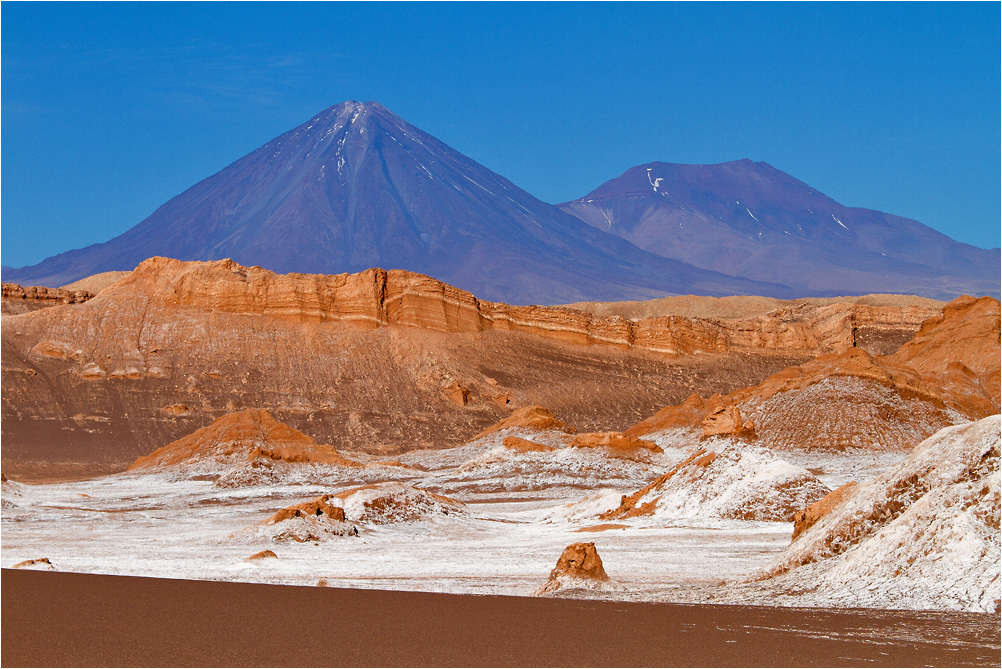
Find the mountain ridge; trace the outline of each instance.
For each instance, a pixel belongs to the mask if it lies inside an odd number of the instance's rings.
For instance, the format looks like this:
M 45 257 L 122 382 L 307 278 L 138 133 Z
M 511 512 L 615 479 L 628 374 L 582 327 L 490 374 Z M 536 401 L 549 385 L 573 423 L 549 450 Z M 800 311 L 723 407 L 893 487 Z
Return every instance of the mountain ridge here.
M 806 183 L 766 163 L 745 159 L 717 164 L 693 165 L 653 162 L 635 166 L 578 199 L 557 206 L 593 226 L 618 235 L 651 252 L 670 258 L 682 257 L 697 266 L 748 278 L 767 276 L 791 286 L 797 294 L 823 296 L 834 291 L 849 293 L 909 293 L 946 301 L 964 293 L 999 296 L 1000 249 L 982 249 L 958 242 L 916 221 L 874 210 L 844 206 Z
M 786 286 L 731 277 L 645 252 L 626 241 L 595 229 L 533 196 L 375 103 L 349 101 L 328 108 L 171 199 L 138 225 L 109 241 L 54 256 L 36 265 L 7 273 L 5 280 L 62 285 L 101 271 L 130 270 L 150 256 L 168 256 L 186 260 L 233 259 L 245 265 L 259 265 L 277 272 L 336 274 L 380 267 L 424 273 L 489 299 L 511 303 L 549 303 L 591 299 L 641 299 L 694 290 L 710 294 L 790 293 Z

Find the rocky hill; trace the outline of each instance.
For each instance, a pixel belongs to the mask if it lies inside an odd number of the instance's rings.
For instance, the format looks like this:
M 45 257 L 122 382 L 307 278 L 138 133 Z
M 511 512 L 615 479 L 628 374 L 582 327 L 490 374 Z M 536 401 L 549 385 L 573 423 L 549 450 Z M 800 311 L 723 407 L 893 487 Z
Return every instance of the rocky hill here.
M 912 454 L 894 470 L 844 491 L 815 518 L 813 525 L 803 531 L 769 569 L 767 587 L 787 593 L 799 593 L 814 605 L 903 607 L 931 609 L 953 609 L 1000 612 L 1000 449 L 1000 421 L 997 415 L 976 422 L 944 429 L 917 446 Z

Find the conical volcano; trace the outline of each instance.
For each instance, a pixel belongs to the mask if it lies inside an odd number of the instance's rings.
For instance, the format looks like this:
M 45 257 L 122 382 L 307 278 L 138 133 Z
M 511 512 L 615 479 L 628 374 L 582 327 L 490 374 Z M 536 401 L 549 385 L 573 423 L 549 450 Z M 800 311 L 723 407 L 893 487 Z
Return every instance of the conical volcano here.
M 645 299 L 671 293 L 789 295 L 786 286 L 727 276 L 643 251 L 626 240 L 596 229 L 542 201 L 374 103 L 349 101 L 329 108 L 169 201 L 138 225 L 108 242 L 57 255 L 35 266 L 4 273 L 7 280 L 58 286 L 98 272 L 131 269 L 154 254 L 185 260 L 233 259 L 244 265 L 258 265 L 277 272 L 342 273 L 377 267 L 418 271 L 475 293 L 478 297 L 505 302 L 550 304 L 580 300 Z

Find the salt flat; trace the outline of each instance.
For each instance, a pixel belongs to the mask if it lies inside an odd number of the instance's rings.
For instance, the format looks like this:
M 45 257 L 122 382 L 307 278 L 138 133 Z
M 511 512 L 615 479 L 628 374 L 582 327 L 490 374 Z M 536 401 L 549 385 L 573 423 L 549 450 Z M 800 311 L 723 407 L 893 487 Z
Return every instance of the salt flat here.
M 443 453 L 426 452 L 427 465 L 442 467 L 430 472 L 406 470 L 407 482 L 435 492 L 446 488 L 451 497 L 466 504 L 467 513 L 385 525 L 357 524 L 360 534 L 314 542 L 275 541 L 259 532 L 260 523 L 281 508 L 352 486 L 347 481 L 332 485 L 271 485 L 221 489 L 210 480 L 186 480 L 163 474 L 120 474 L 79 482 L 26 486 L 6 491 L 2 519 L 2 567 L 10 567 L 24 560 L 46 557 L 57 571 L 315 586 L 322 578 L 329 586 L 475 594 L 531 595 L 545 580 L 564 547 L 580 541 L 594 541 L 610 577 L 623 586 L 621 591 L 594 595 L 634 601 L 726 601 L 726 583 L 751 578 L 789 545 L 793 523 L 690 518 L 667 521 L 641 517 L 605 524 L 596 518 L 600 512 L 617 506 L 620 496 L 632 493 L 644 480 L 619 488 L 558 485 L 530 491 L 479 490 L 475 485 L 462 486 L 457 457 L 447 464 Z M 878 458 L 859 458 L 852 473 L 871 475 L 904 456 L 883 455 Z M 815 464 L 825 471 L 835 471 L 833 485 L 845 478 L 843 456 Z M 246 560 L 250 555 L 266 549 L 274 551 L 278 559 Z M 593 497 L 579 514 L 567 507 Z M 642 475 L 652 479 L 662 470 L 655 466 Z M 418 452 L 408 459 L 418 465 L 425 459 Z

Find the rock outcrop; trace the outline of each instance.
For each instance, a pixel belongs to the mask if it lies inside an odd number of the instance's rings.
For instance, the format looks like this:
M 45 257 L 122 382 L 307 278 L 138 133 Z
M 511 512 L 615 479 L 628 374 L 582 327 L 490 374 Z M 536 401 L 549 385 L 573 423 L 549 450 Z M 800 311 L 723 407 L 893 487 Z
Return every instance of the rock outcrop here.
M 605 570 L 601 559 L 595 547 L 594 542 L 572 544 L 566 547 L 559 558 L 555 567 L 551 572 L 545 584 L 535 592 L 535 596 L 541 596 L 550 595 L 560 590 L 581 589 L 593 589 L 607 585 L 610 579 Z
M 517 409 L 507 418 L 485 429 L 480 436 L 512 428 L 523 428 L 537 431 L 554 430 L 570 433 L 577 432 L 574 428 L 569 426 L 564 422 L 557 419 L 549 409 L 539 406 L 530 406 Z
M 708 517 L 763 521 L 792 521 L 797 512 L 827 495 L 831 491 L 808 471 L 779 459 L 766 449 L 730 439 L 715 439 L 707 442 L 667 473 L 633 494 L 622 498 L 619 506 L 600 515 L 603 520 L 648 516 L 659 518 Z
M 335 537 L 358 536 L 358 528 L 347 521 L 345 513 L 341 507 L 331 504 L 332 495 L 324 495 L 315 499 L 280 510 L 262 522 L 262 529 L 275 541 L 291 540 L 298 542 L 317 542 Z
M 460 516 L 466 513 L 466 505 L 443 495 L 439 495 L 417 487 L 397 482 L 384 482 L 343 491 L 330 496 L 330 501 L 341 506 L 348 517 L 363 524 L 374 524 L 379 525 L 419 521 L 449 516 Z
M 15 283 L 3 283 L 0 295 L 0 302 L 3 314 L 21 314 L 49 307 L 66 304 L 79 304 L 85 302 L 94 297 L 92 293 L 82 290 L 70 290 L 35 286 L 25 287 Z
M 353 467 L 364 466 L 340 456 L 334 449 L 319 447 L 313 439 L 299 431 L 275 420 L 265 409 L 248 409 L 221 417 L 208 426 L 136 460 L 128 471 L 158 470 L 188 466 L 196 466 L 210 464 L 228 466 L 245 462 L 256 463 L 276 461 L 290 463 L 317 463 Z
M 342 522 L 346 520 L 344 509 L 330 503 L 331 495 L 323 495 L 313 500 L 282 509 L 263 522 L 273 524 L 294 518 L 304 518 L 325 517 L 330 520 Z
M 643 462 L 650 462 L 652 454 L 660 454 L 664 452 L 657 444 L 618 432 L 612 431 L 608 432 L 601 432 L 578 434 L 569 442 L 569 447 L 575 449 L 599 449 L 615 458 L 623 458 Z
M 507 436 L 502 442 L 504 447 L 513 451 L 522 453 L 529 452 L 551 452 L 556 449 L 552 446 L 542 444 L 523 438 L 512 436 Z
M 737 434 L 738 425 L 750 434 L 752 430 L 769 447 L 783 449 L 829 450 L 866 449 L 889 450 L 908 449 L 940 429 L 966 419 L 977 419 L 999 411 L 1000 344 L 999 337 L 999 302 L 990 298 L 975 299 L 962 297 L 946 305 L 943 315 L 927 320 L 916 337 L 892 356 L 874 356 L 858 348 L 827 356 L 775 373 L 758 385 L 706 400 L 693 396 L 680 405 L 667 408 L 627 430 L 628 435 L 653 437 L 656 433 L 702 428 L 704 438 L 716 433 Z
M 24 560 L 13 565 L 12 568 L 17 569 L 41 570 L 52 571 L 56 568 L 52 564 L 49 558 L 44 558 Z
M 870 481 L 843 491 L 842 499 L 800 532 L 782 556 L 767 570 L 766 577 L 777 579 L 773 587 L 785 590 L 809 587 L 810 597 L 820 605 L 863 606 L 886 606 L 889 601 L 908 608 L 953 609 L 998 612 L 1000 608 L 1000 444 L 1002 429 L 998 415 L 945 429 L 919 444 L 900 466 Z
M 336 447 L 380 453 L 459 445 L 505 416 L 506 409 L 542 405 L 586 431 L 621 429 L 694 392 L 707 396 L 758 383 L 771 373 L 822 354 L 850 349 L 859 332 L 858 312 L 835 305 L 788 309 L 743 320 L 698 319 L 673 316 L 635 321 L 552 307 L 522 307 L 484 301 L 426 276 L 400 271 L 369 270 L 354 275 L 280 275 L 227 261 L 201 263 L 152 258 L 86 303 L 4 318 L 2 362 L 4 463 L 27 467 L 39 462 L 77 468 L 91 462 L 103 472 L 126 465 L 153 447 L 170 443 L 223 415 L 251 405 L 265 408 L 281 421 Z M 907 321 L 912 317 L 904 306 L 879 318 Z
M 855 481 L 850 481 L 831 492 L 823 498 L 795 514 L 793 518 L 794 527 L 791 541 L 795 541 L 804 532 L 817 523 L 820 519 L 829 514 L 853 494 L 855 487 L 859 484 Z
M 247 560 L 252 561 L 266 559 L 277 559 L 277 554 L 270 550 L 262 550 L 248 557 Z

